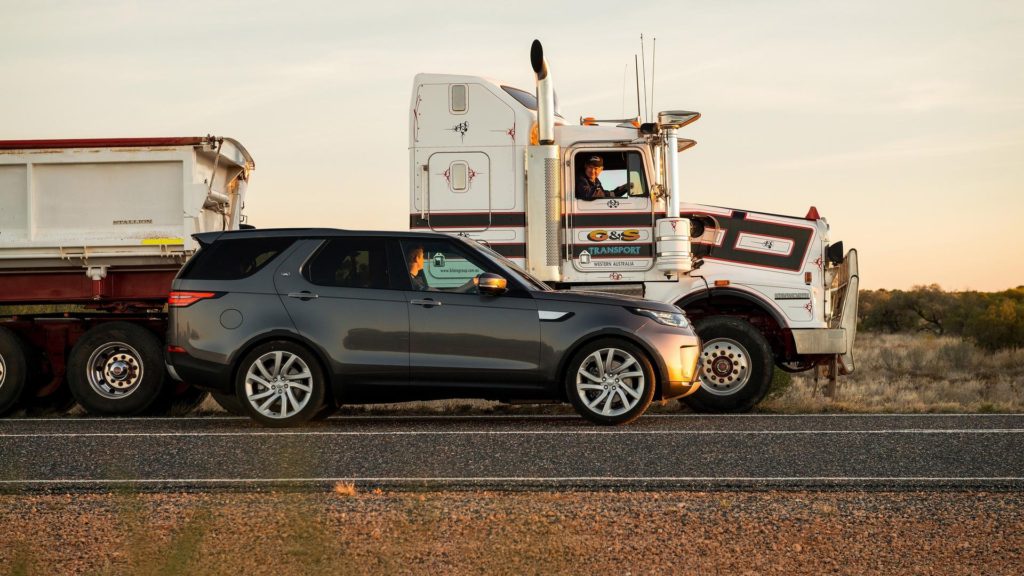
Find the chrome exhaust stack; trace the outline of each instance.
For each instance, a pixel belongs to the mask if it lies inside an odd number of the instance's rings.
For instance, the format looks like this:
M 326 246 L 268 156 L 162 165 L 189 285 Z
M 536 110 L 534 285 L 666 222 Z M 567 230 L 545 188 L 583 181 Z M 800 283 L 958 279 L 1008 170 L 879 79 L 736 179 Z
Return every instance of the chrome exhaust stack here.
M 531 63 L 536 79 L 536 90 L 538 123 L 539 145 L 546 145 L 554 144 L 554 119 L 555 111 L 553 82 L 551 78 L 546 60 L 543 55 L 543 49 L 539 40 L 534 40 L 531 47 Z
M 538 142 L 527 147 L 527 196 L 526 200 L 527 224 L 527 267 L 530 272 L 545 281 L 561 282 L 561 269 L 560 234 L 562 209 L 561 200 L 561 163 L 559 147 L 555 144 L 554 125 L 554 88 L 540 41 L 534 40 L 531 49 L 531 64 L 536 75 Z

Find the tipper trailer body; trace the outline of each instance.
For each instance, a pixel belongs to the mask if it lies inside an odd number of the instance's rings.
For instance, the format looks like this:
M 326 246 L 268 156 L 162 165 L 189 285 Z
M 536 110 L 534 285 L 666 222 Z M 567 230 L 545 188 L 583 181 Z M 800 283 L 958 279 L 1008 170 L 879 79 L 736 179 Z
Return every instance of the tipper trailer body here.
M 187 386 L 165 377 L 163 347 L 167 320 L 166 305 L 173 277 L 196 248 L 192 234 L 241 228 L 246 189 L 254 164 L 246 149 L 234 139 L 210 137 L 0 141 L 0 413 L 22 406 L 39 410 L 59 410 L 76 400 L 91 412 L 120 415 L 166 410 L 173 401 L 193 402 L 201 397 Z

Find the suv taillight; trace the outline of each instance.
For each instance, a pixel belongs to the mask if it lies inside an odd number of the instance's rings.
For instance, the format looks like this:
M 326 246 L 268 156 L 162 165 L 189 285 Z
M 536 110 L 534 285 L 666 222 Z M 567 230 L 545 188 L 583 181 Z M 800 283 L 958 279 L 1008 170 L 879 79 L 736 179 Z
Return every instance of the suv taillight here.
M 167 303 L 169 307 L 185 307 L 204 299 L 214 298 L 218 295 L 213 292 L 172 291 L 169 295 Z

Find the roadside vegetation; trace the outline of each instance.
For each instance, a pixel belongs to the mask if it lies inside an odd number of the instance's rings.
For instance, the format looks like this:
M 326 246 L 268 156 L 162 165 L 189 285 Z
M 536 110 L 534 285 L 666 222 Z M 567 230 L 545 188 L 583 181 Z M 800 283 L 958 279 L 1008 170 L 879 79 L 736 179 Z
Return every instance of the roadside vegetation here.
M 824 398 L 821 392 L 825 382 L 816 382 L 813 371 L 795 375 L 778 374 L 770 397 L 758 408 L 765 411 L 794 412 L 842 411 L 857 412 L 1024 412 L 1024 286 L 1000 292 L 946 292 L 935 284 L 911 289 L 862 291 L 860 295 L 859 328 L 855 349 L 856 372 L 840 379 L 835 399 Z

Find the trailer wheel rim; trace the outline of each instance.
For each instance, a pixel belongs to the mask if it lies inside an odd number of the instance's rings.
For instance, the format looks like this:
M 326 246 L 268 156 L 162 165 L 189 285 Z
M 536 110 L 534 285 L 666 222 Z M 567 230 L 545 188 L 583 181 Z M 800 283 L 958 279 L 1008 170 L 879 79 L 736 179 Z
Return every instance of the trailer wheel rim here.
M 266 353 L 257 358 L 248 369 L 245 377 L 244 388 L 247 401 L 261 415 L 278 420 L 292 417 L 303 410 L 309 403 L 312 396 L 314 383 L 312 372 L 304 360 L 296 354 L 280 350 Z
M 636 407 L 643 397 L 646 384 L 645 377 L 641 365 L 634 356 L 624 350 L 616 348 L 604 348 L 593 352 L 584 359 L 577 369 L 576 380 L 576 391 L 584 406 L 593 413 L 605 416 L 618 416 L 626 413 Z
M 3 356 L 0 354 L 0 387 L 2 387 L 5 381 L 7 372 L 6 368 L 6 364 Z
M 700 368 L 701 387 L 710 394 L 718 396 L 729 396 L 737 393 L 750 381 L 751 373 L 750 355 L 745 347 L 735 340 L 727 338 L 719 338 L 708 341 L 703 345 Z
M 139 352 L 131 346 L 122 342 L 108 342 L 95 349 L 90 356 L 86 365 L 87 377 L 91 388 L 102 397 L 116 400 L 125 398 L 137 391 L 144 375 L 144 366 Z

